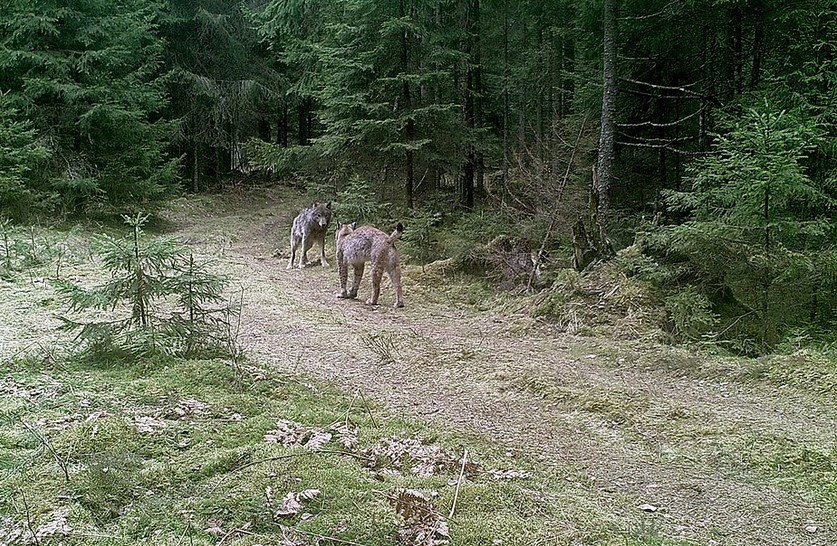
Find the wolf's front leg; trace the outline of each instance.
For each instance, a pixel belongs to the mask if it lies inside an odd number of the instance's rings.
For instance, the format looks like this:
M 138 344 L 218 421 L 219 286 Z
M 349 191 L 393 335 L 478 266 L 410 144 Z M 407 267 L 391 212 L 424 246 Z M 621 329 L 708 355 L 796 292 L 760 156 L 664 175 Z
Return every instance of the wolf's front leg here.
M 323 236 L 320 241 L 321 253 L 320 259 L 322 267 L 327 267 L 330 265 L 329 264 L 326 259 L 325 250 L 325 237 Z
M 307 261 L 307 252 L 310 247 L 309 241 L 305 235 L 303 235 L 300 245 L 300 256 L 298 266 L 299 269 L 303 269 Z
M 288 262 L 286 269 L 292 269 L 296 255 L 296 252 L 299 245 L 299 239 L 292 234 L 290 243 L 291 249 L 291 255 Z

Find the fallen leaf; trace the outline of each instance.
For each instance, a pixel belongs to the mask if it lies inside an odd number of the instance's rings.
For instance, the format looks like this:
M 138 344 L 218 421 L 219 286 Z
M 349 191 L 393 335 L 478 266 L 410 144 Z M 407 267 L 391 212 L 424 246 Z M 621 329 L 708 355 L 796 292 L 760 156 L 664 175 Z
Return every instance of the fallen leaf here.
M 414 489 L 403 489 L 388 497 L 391 504 L 403 521 L 397 531 L 400 543 L 409 546 L 444 546 L 449 544 L 451 537 L 447 521 L 435 508 L 426 494 Z
M 311 429 L 309 439 L 304 443 L 304 447 L 309 451 L 318 451 L 324 447 L 332 438 L 332 434 L 319 429 Z
M 275 516 L 285 516 L 294 515 L 302 509 L 302 504 L 298 501 L 295 493 L 289 492 L 284 498 L 280 506 L 275 512 Z
M 279 443 L 286 446 L 298 445 L 305 433 L 305 429 L 301 424 L 288 420 L 280 420 L 276 422 L 276 429 L 268 431 L 265 435 L 265 441 L 272 443 Z
M 291 516 L 298 513 L 302 510 L 304 501 L 308 501 L 313 499 L 320 495 L 320 490 L 316 489 L 307 489 L 298 493 L 290 492 L 284 497 L 281 504 L 274 513 L 277 517 Z
M 150 416 L 141 416 L 134 419 L 134 425 L 137 431 L 141 433 L 156 433 L 161 429 L 167 426 L 165 422 Z

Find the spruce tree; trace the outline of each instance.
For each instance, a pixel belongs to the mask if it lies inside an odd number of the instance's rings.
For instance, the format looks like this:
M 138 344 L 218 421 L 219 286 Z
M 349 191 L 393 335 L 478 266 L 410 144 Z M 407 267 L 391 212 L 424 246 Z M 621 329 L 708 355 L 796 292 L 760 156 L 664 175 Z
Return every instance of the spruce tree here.
M 21 119 L 17 111 L 9 105 L 10 101 L 7 96 L 0 94 L 0 214 L 20 219 L 49 202 L 49 195 L 43 185 L 40 174 L 35 168 L 43 165 L 49 156 L 49 150 L 37 140 L 35 131 L 27 120 Z
M 147 238 L 142 229 L 149 216 L 139 214 L 123 218 L 132 231 L 125 237 L 101 236 L 96 245 L 105 270 L 110 273 L 110 279 L 92 288 L 83 287 L 68 281 L 55 281 L 59 295 L 68 303 L 70 313 L 77 314 L 93 310 L 106 311 L 110 316 L 96 320 L 62 318 L 65 330 L 78 331 L 77 339 L 95 351 L 117 347 L 136 353 L 160 351 L 184 354 L 210 350 L 231 350 L 235 345 L 230 336 L 230 318 L 238 312 L 232 305 L 224 305 L 223 291 L 227 280 L 209 270 L 208 264 L 197 262 L 186 247 L 169 238 Z
M 725 318 L 743 335 L 751 337 L 763 347 L 773 347 L 789 327 L 806 323 L 833 320 L 830 315 L 836 303 L 837 273 L 837 228 L 833 221 L 833 212 L 837 203 L 834 181 L 811 176 L 810 162 L 813 152 L 822 144 L 826 135 L 816 121 L 799 110 L 783 111 L 764 101 L 759 108 L 748 108 L 742 117 L 729 120 L 728 130 L 717 135 L 712 154 L 691 165 L 692 192 L 669 192 L 667 199 L 671 209 L 688 213 L 690 218 L 681 225 L 666 228 L 669 249 L 686 255 L 702 285 L 720 307 L 734 305 L 737 311 Z
M 435 3 L 398 0 L 383 2 L 356 0 L 336 9 L 323 6 L 305 33 L 295 27 L 295 3 L 271 2 L 256 18 L 264 35 L 272 40 L 274 50 L 286 52 L 285 58 L 308 70 L 306 76 L 299 81 L 296 91 L 315 99 L 322 134 L 312 140 L 312 149 L 296 152 L 261 146 L 255 150 L 255 162 L 262 166 L 279 170 L 301 155 L 310 160 L 327 160 L 334 169 L 367 177 L 384 175 L 377 183 L 401 187 L 396 196 L 408 205 L 418 181 L 417 172 L 425 172 L 430 168 L 457 169 L 463 160 L 463 150 L 470 133 L 464 129 L 456 90 L 449 87 L 458 53 L 449 47 L 432 15 Z
M 201 182 L 202 175 L 212 172 L 220 183 L 230 171 L 244 169 L 246 160 L 242 153 L 242 144 L 255 135 L 269 141 L 271 120 L 284 110 L 283 83 L 271 60 L 258 42 L 258 35 L 247 19 L 245 3 L 219 0 L 169 0 L 169 11 L 161 18 L 160 33 L 166 40 L 165 65 L 168 72 L 165 79 L 171 102 L 165 114 L 177 121 L 178 129 L 173 143 L 186 157 L 184 169 L 191 179 L 193 192 L 206 185 Z
M 161 2 L 144 0 L 67 2 L 55 0 L 12 0 L 4 6 L 5 18 L 1 29 L 0 78 L 14 105 L 31 120 L 36 132 L 50 144 L 53 160 L 49 188 L 60 196 L 62 205 L 70 212 L 102 204 L 120 208 L 133 208 L 143 203 L 160 200 L 171 192 L 175 178 L 176 162 L 168 158 L 165 151 L 172 127 L 158 116 L 166 101 L 159 78 L 164 44 L 156 35 L 156 18 L 162 8 Z

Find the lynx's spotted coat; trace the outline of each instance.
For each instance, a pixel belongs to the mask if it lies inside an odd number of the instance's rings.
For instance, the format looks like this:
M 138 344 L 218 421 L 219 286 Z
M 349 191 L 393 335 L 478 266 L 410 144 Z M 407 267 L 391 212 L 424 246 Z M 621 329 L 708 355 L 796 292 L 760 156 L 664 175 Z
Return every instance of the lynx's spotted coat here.
M 355 228 L 355 224 L 344 224 L 339 226 L 336 235 L 337 259 L 341 289 L 338 298 L 356 298 L 366 262 L 371 262 L 372 295 L 365 303 L 377 306 L 380 293 L 380 285 L 384 271 L 388 273 L 394 288 L 396 297 L 394 307 L 404 307 L 399 259 L 399 255 L 394 243 L 400 236 L 404 228 L 400 223 L 391 235 L 370 226 Z M 348 270 L 351 265 L 354 273 L 352 287 L 347 292 Z

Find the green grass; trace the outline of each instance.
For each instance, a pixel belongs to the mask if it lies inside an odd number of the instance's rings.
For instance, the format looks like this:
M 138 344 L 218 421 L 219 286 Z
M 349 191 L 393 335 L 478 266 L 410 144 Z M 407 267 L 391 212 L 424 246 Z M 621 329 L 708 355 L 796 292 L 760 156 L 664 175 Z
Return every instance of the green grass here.
M 55 253 L 45 252 L 42 264 L 12 268 L 0 281 L 0 329 L 14 333 L 0 343 L 0 365 L 0 545 L 22 544 L 22 536 L 54 519 L 57 510 L 66 509 L 71 536 L 40 539 L 43 544 L 285 545 L 283 533 L 307 545 L 326 535 L 319 544 L 395 545 L 398 519 L 387 497 L 403 487 L 430 493 L 434 506 L 446 519 L 453 504 L 458 473 L 456 465 L 430 477 L 368 470 L 362 451 L 385 437 L 416 437 L 442 448 L 456 460 L 465 448 L 482 469 L 524 470 L 529 477 L 498 481 L 486 473 L 470 472 L 462 483 L 449 524 L 454 544 L 680 546 L 678 524 L 691 526 L 683 536 L 714 537 L 721 544 L 732 544 L 723 527 L 694 530 L 694 520 L 664 506 L 654 515 L 637 510 L 637 492 L 597 477 L 596 465 L 612 463 L 600 459 L 585 467 L 559 457 L 544 458 L 537 433 L 524 431 L 518 444 L 501 448 L 497 434 L 479 436 L 387 412 L 331 385 L 246 362 L 241 367 L 221 359 L 178 359 L 162 356 L 136 358 L 122 351 L 72 356 L 67 338 L 56 334 L 54 316 L 67 311 L 44 279 L 57 277 L 93 282 L 104 274 L 88 251 L 93 228 L 64 235 L 39 229 L 39 249 L 63 246 L 60 271 Z M 464 275 L 443 276 L 431 267 L 410 266 L 404 271 L 411 297 L 404 316 L 414 323 L 452 314 L 466 324 L 482 310 L 507 322 L 499 340 L 482 340 L 450 319 L 446 330 L 404 329 L 398 321 L 361 327 L 344 341 L 344 355 L 413 374 L 413 381 L 446 377 L 466 389 L 523 403 L 522 428 L 530 411 L 548 427 L 608 448 L 634 468 L 683 469 L 673 476 L 687 485 L 702 474 L 757 486 L 766 495 L 782 489 L 823 510 L 822 529 L 831 530 L 837 508 L 837 454 L 832 431 L 799 425 L 798 407 L 825 424 L 837 384 L 834 352 L 807 350 L 757 359 L 732 357 L 719 350 L 674 347 L 653 342 L 563 335 L 525 314 L 526 302 Z M 348 421 L 359 426 L 359 448 L 347 455 L 333 442 L 321 453 L 264 441 L 281 418 L 315 428 Z M 247 222 L 214 200 L 190 199 L 175 204 L 191 214 L 211 216 L 223 232 L 233 234 Z M 274 515 L 285 494 L 306 489 L 322 491 L 295 516 Z M 311 303 L 304 319 L 342 328 L 352 325 L 353 316 Z M 223 254 L 228 236 L 217 239 L 211 232 L 202 240 L 205 251 Z M 316 282 L 333 282 L 333 271 L 313 269 L 305 273 Z M 665 397 L 662 385 L 685 389 L 696 397 Z M 290 292 L 275 297 L 281 304 L 298 299 Z M 696 490 L 714 486 L 710 481 L 696 484 Z M 174 221 L 158 230 L 176 230 Z M 304 320 L 289 311 L 288 321 Z
M 23 358 L 9 363 L 6 387 L 14 385 L 19 394 L 0 398 L 0 526 L 9 529 L 39 528 L 52 518 L 56 509 L 67 508 L 72 534 L 63 541 L 67 544 L 105 543 L 124 544 L 169 543 L 216 544 L 221 538 L 208 530 L 215 525 L 226 533 L 234 530 L 225 542 L 241 544 L 280 540 L 282 525 L 300 529 L 299 537 L 328 536 L 366 545 L 394 545 L 397 521 L 386 494 L 407 487 L 436 492 L 432 502 L 445 517 L 453 502 L 457 472 L 453 469 L 426 478 L 406 473 L 391 476 L 370 472 L 359 458 L 338 453 L 340 448 L 330 443 L 324 453 L 265 442 L 264 436 L 280 418 L 323 428 L 336 421 L 355 423 L 359 428 L 361 450 L 386 436 L 415 437 L 438 444 L 456 458 L 465 447 L 483 469 L 524 469 L 530 477 L 499 481 L 485 473 L 470 474 L 462 484 L 450 528 L 456 544 L 481 546 L 501 539 L 503 544 L 569 544 L 574 540 L 621 544 L 622 536 L 633 536 L 629 525 L 559 479 L 537 471 L 529 462 L 501 453 L 477 439 L 428 428 L 425 424 L 392 416 L 353 400 L 334 388 L 263 370 L 266 378 L 256 379 L 221 360 L 190 360 L 162 358 L 98 362 L 77 358 L 55 363 Z M 313 516 L 277 518 L 274 513 L 285 493 L 318 488 L 322 493 L 304 507 Z M 150 431 L 139 431 L 137 425 L 143 417 L 154 419 Z M 671 542 L 644 542 L 636 536 L 630 544 L 675 544 Z

